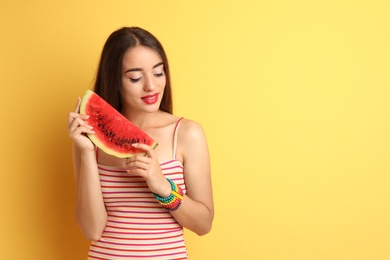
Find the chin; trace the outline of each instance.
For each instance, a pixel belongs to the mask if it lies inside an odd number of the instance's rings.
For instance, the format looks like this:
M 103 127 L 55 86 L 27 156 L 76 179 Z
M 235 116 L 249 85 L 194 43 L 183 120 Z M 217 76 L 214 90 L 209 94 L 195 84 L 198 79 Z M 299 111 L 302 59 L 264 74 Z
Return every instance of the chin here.
M 156 112 L 160 110 L 159 107 L 160 106 L 155 105 L 157 106 L 152 105 L 154 106 L 150 106 L 143 110 L 148 113 L 152 113 Z

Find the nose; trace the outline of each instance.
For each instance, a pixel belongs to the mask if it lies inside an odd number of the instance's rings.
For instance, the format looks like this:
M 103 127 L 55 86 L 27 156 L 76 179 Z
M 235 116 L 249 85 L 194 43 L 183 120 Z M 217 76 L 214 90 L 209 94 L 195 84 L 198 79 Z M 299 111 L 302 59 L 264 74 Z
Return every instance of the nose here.
M 145 77 L 144 88 L 144 89 L 146 92 L 150 92 L 154 90 L 156 88 L 156 84 L 153 78 L 154 77 L 149 76 Z

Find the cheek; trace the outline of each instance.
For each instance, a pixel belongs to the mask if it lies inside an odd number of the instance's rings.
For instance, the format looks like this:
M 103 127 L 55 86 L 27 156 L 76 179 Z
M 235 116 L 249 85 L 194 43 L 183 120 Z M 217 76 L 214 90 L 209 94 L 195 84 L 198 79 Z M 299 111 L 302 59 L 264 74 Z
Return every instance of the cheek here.
M 122 84 L 122 97 L 126 103 L 130 103 L 135 100 L 136 100 L 138 96 L 140 96 L 138 89 L 133 86 L 130 86 L 132 85 L 128 83 L 126 84 Z
M 166 86 L 166 82 L 167 82 L 165 77 L 161 78 L 161 81 L 159 82 L 159 86 L 160 85 L 162 90 L 164 90 Z
M 161 83 L 160 94 L 161 92 L 161 98 L 164 93 L 166 86 L 166 80 L 163 80 Z

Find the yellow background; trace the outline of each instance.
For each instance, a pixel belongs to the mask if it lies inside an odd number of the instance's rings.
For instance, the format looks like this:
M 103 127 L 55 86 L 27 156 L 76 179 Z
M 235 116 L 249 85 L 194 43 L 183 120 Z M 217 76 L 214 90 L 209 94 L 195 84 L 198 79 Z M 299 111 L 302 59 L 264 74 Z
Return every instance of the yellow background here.
M 390 0 L 345 0 L 311 1 L 307 0 L 181 1 L 177 0 L 133 1 L 40 1 L 2 0 L 0 4 L 0 100 L 1 110 L 0 259 L 85 259 L 88 245 L 75 223 L 73 212 L 75 189 L 71 163 L 71 144 L 67 135 L 67 113 L 74 108 L 77 97 L 91 87 L 102 46 L 110 33 L 122 26 L 136 25 L 148 29 L 162 41 L 169 56 L 173 76 L 175 114 L 199 121 L 204 127 L 208 137 L 212 160 L 216 215 L 212 233 L 201 238 L 187 231 L 186 236 L 191 259 L 342 260 L 390 260 L 390 138 L 390 88 Z

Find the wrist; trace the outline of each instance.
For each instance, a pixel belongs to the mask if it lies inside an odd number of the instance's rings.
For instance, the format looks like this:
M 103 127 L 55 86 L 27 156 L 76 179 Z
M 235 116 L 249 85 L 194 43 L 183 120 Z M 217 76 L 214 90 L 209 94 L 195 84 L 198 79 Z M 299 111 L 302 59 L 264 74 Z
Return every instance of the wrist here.
M 165 179 L 169 182 L 169 183 L 171 187 L 171 191 L 169 196 L 165 197 L 162 197 L 155 193 L 152 193 L 155 197 L 163 207 L 169 211 L 174 211 L 178 209 L 181 205 L 183 197 L 183 193 L 182 189 L 178 185 L 168 178 Z
M 84 159 L 88 160 L 92 158 L 96 158 L 96 154 L 95 150 L 89 150 L 85 151 L 80 151 L 80 156 L 82 160 Z
M 170 182 L 164 177 L 160 186 L 159 184 L 159 190 L 153 193 L 157 194 L 161 197 L 164 198 L 168 197 L 171 193 L 172 189 Z

